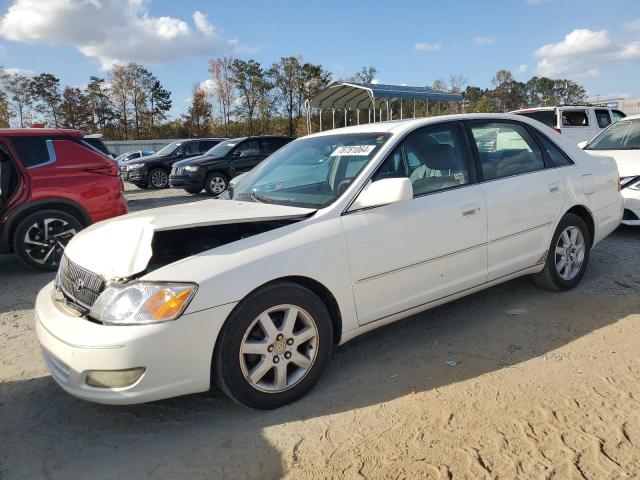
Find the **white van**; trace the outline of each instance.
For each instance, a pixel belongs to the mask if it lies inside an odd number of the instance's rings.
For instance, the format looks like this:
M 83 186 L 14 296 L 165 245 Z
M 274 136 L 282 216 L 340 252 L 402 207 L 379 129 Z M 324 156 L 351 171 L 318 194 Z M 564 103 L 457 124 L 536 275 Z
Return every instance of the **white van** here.
M 509 113 L 526 116 L 539 121 L 566 136 L 576 144 L 593 138 L 612 123 L 613 123 L 627 116 L 622 111 L 605 107 L 597 107 L 582 105 L 566 106 L 543 107 L 517 110 Z

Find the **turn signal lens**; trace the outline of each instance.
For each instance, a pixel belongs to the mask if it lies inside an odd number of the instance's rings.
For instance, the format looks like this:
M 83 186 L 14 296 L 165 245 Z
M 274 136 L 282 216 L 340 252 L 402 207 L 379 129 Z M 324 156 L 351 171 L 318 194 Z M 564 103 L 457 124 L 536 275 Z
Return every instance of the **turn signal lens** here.
M 189 299 L 193 289 L 189 288 L 179 293 L 175 294 L 171 291 L 166 289 L 161 290 L 154 295 L 145 303 L 145 307 L 153 320 L 165 320 L 173 318 L 179 314 L 187 300 Z

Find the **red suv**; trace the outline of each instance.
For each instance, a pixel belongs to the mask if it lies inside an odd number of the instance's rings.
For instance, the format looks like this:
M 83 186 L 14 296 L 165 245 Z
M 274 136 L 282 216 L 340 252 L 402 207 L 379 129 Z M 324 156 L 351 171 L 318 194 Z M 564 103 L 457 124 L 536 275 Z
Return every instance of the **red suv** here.
M 74 234 L 91 223 L 128 213 L 122 183 L 116 163 L 83 140 L 83 132 L 77 130 L 36 128 L 32 129 L 0 129 L 0 253 L 15 252 L 26 265 L 44 270 L 56 270 L 65 245 Z

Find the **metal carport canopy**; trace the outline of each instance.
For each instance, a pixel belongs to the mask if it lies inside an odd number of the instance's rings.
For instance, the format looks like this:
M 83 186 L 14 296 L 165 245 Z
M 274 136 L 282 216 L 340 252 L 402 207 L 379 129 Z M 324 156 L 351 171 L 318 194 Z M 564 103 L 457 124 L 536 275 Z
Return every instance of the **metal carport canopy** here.
M 427 87 L 416 87 L 408 86 L 350 82 L 334 82 L 309 100 L 308 106 L 312 108 L 327 108 L 352 109 L 369 108 L 374 100 L 378 108 L 382 103 L 391 99 L 436 100 L 462 102 L 462 95 L 440 91 Z

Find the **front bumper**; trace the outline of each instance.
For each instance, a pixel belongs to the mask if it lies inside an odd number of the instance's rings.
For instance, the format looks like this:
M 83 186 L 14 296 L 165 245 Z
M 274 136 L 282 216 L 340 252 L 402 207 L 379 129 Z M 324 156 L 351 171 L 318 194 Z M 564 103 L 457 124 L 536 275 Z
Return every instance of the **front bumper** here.
M 123 181 L 128 181 L 134 183 L 146 182 L 147 180 L 148 170 L 145 168 L 141 168 L 137 169 L 129 169 L 125 171 L 121 170 L 120 174 Z
M 640 191 L 626 188 L 628 189 L 622 189 L 622 194 L 624 198 L 624 215 L 622 221 L 623 224 L 633 226 L 640 226 Z
M 198 188 L 202 189 L 204 186 L 204 179 L 195 177 L 185 176 L 177 176 L 171 175 L 169 178 L 169 183 L 171 187 L 183 188 L 194 189 Z
M 177 320 L 153 325 L 127 326 L 108 326 L 95 323 L 75 314 L 56 298 L 53 282 L 43 288 L 38 295 L 35 308 L 36 318 L 36 332 L 42 348 L 44 358 L 55 381 L 68 393 L 82 399 L 104 404 L 129 404 L 145 402 L 208 390 L 210 386 L 211 359 L 217 336 L 225 320 L 236 304 L 229 304 L 197 312 L 185 314 Z M 88 370 L 120 370 L 144 367 L 145 373 L 132 385 L 122 388 L 97 388 L 85 384 Z

